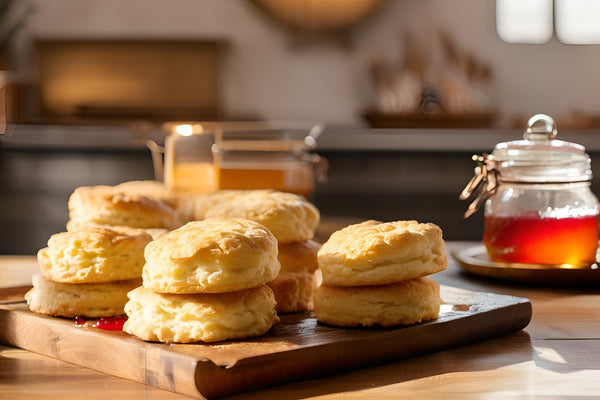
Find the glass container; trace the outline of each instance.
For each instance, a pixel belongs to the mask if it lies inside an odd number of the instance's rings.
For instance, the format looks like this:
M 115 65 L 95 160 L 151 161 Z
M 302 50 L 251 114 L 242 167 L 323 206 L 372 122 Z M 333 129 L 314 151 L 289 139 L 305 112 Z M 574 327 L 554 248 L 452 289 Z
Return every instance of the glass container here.
M 169 123 L 164 126 L 169 134 L 165 140 L 164 173 L 164 180 L 168 187 L 174 190 L 195 193 L 205 193 L 221 189 L 273 189 L 295 193 L 308 197 L 313 190 L 315 180 L 326 180 L 326 160 L 311 151 L 317 146 L 317 139 L 323 129 L 323 125 L 294 122 L 203 122 L 201 123 Z
M 178 124 L 167 125 L 167 132 L 170 133 L 165 139 L 164 174 L 164 182 L 171 190 L 190 193 L 207 193 L 218 189 L 218 172 L 215 165 L 211 148 L 215 142 L 215 136 L 213 131 L 204 129 L 203 124 L 182 123 Z
M 477 165 L 474 176 L 460 196 L 463 200 L 477 193 L 465 216 L 472 215 L 483 203 L 484 209 L 484 226 L 483 241 L 491 261 L 498 262 L 555 265 L 566 267 L 588 266 L 595 262 L 598 245 L 598 221 L 599 207 L 597 199 L 590 187 L 592 175 L 590 159 L 583 146 L 555 139 L 557 135 L 556 125 L 551 117 L 539 113 L 530 119 L 523 140 L 498 143 L 490 155 L 474 156 Z

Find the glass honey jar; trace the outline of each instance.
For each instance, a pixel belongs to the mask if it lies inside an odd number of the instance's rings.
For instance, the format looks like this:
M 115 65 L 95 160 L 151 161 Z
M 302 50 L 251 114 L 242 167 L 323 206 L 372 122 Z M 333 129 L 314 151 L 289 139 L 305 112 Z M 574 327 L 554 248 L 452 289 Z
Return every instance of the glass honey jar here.
M 539 113 L 530 119 L 523 139 L 497 144 L 491 154 L 472 157 L 476 162 L 475 175 L 461 194 L 461 200 L 476 196 L 465 214 L 466 218 L 483 205 L 484 209 L 484 224 L 483 241 L 490 259 L 495 262 L 552 265 L 574 268 L 588 266 L 596 262 L 596 254 L 598 247 L 598 221 L 599 209 L 598 200 L 590 188 L 592 175 L 590 158 L 582 145 L 555 139 L 557 135 L 556 125 L 551 117 Z
M 178 122 L 165 124 L 164 129 L 167 134 L 164 147 L 157 150 L 164 152 L 164 166 L 157 162 L 158 168 L 163 170 L 164 181 L 169 188 L 175 191 L 199 194 L 226 189 L 272 189 L 294 193 L 309 197 L 314 188 L 314 181 L 325 181 L 327 164 L 324 158 L 313 152 L 317 144 L 317 140 L 324 128 L 322 124 L 286 121 L 257 121 L 255 122 Z

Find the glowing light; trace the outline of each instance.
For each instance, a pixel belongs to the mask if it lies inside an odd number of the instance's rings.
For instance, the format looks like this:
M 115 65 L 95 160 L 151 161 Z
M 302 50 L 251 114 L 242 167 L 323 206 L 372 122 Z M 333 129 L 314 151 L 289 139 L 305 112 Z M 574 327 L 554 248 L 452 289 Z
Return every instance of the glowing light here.
M 175 132 L 180 135 L 183 136 L 191 136 L 193 133 L 193 129 L 192 125 L 188 124 L 183 124 L 181 125 L 177 125 L 175 128 Z

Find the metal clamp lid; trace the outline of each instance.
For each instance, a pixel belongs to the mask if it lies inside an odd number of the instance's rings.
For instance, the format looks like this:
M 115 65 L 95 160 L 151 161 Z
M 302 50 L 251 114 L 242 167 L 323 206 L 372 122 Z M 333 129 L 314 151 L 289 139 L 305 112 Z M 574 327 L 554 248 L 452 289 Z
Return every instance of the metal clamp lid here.
M 515 184 L 521 183 L 530 184 L 557 184 L 581 182 L 588 182 L 592 178 L 590 157 L 585 153 L 585 148 L 578 144 L 555 140 L 557 133 L 556 123 L 552 117 L 544 114 L 536 114 L 529 119 L 527 128 L 523 135 L 523 140 L 499 143 L 491 154 L 475 155 L 471 158 L 477 163 L 474 175 L 460 194 L 459 199 L 466 200 L 476 194 L 464 215 L 465 219 L 477 211 L 487 198 L 494 194 L 499 184 L 503 182 Z
M 498 173 L 494 166 L 493 161 L 490 159 L 488 153 L 483 155 L 473 155 L 472 159 L 477 163 L 477 165 L 474 170 L 475 174 L 467 184 L 461 193 L 459 197 L 460 200 L 468 200 L 476 191 L 477 193 L 468 207 L 464 214 L 464 218 L 468 218 L 477 211 L 487 198 L 495 192 L 498 185 Z

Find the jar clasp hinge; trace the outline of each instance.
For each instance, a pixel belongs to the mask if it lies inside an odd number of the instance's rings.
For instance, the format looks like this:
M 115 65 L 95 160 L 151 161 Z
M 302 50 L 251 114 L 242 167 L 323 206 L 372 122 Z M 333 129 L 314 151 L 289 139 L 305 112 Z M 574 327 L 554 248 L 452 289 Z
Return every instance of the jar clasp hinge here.
M 478 210 L 488 197 L 492 195 L 496 191 L 498 179 L 498 174 L 493 161 L 487 153 L 482 155 L 473 155 L 472 159 L 477 163 L 477 165 L 474 170 L 474 175 L 460 194 L 459 199 L 462 200 L 466 200 L 473 197 L 473 200 L 468 207 L 464 214 L 464 218 L 468 218 Z

